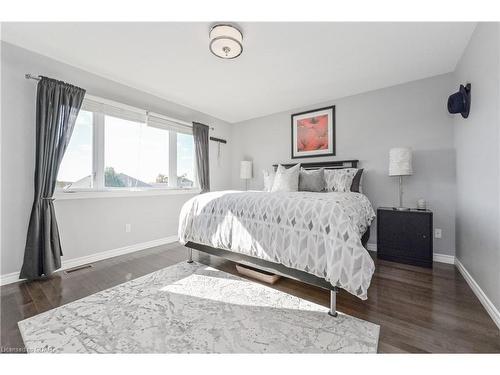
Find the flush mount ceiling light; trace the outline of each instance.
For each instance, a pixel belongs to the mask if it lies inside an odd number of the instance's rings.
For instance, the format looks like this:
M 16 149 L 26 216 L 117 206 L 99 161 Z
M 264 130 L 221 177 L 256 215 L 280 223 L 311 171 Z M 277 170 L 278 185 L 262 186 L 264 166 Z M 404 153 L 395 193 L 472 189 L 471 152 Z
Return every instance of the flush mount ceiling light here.
M 243 52 L 242 41 L 243 37 L 241 32 L 233 26 L 228 24 L 217 24 L 211 28 L 209 35 L 210 41 L 210 45 L 209 47 L 211 52 L 218 57 L 225 59 L 233 59 L 239 56 Z

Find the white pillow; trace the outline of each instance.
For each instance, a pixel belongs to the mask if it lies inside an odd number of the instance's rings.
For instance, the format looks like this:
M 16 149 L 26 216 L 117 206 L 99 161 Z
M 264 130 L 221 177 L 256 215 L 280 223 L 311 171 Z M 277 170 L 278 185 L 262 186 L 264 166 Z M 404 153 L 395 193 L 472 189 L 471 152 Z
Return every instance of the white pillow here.
M 287 169 L 281 165 L 278 166 L 271 192 L 283 191 L 287 192 L 294 191 L 298 191 L 299 178 L 300 168 L 300 164 L 298 164 L 288 169 Z
M 325 183 L 327 191 L 346 192 L 350 191 L 353 180 L 358 170 L 354 168 L 344 168 L 342 169 L 325 169 Z
M 263 170 L 264 184 L 264 191 L 269 192 L 270 192 L 273 186 L 274 181 L 276 173 L 275 171 Z

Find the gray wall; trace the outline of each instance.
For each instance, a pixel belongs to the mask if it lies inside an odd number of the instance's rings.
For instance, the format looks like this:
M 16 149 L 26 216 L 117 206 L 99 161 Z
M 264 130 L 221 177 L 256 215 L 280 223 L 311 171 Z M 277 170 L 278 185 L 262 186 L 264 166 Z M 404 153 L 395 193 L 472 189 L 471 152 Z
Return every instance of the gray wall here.
M 67 81 L 87 89 L 87 93 L 158 112 L 188 121 L 198 121 L 216 127 L 213 135 L 231 140 L 231 126 L 225 122 L 176 104 L 164 100 L 12 45 L 2 42 L 1 71 L 2 76 L 1 89 L 1 126 L 2 130 L 1 145 L 1 260 L 0 275 L 18 271 L 22 263 L 26 231 L 33 193 L 36 82 L 24 78 L 25 73 L 41 74 Z M 178 213 L 182 204 L 190 195 L 67 200 L 56 201 L 56 210 L 60 227 L 65 260 L 165 237 L 176 234 Z M 230 149 L 224 145 L 221 162 L 217 162 L 217 145 L 211 144 L 211 178 L 214 191 L 230 187 L 230 178 L 227 172 L 231 167 Z M 132 233 L 125 233 L 124 223 L 132 223 Z
M 457 67 L 455 74 L 455 89 L 461 83 L 472 83 L 472 101 L 470 115 L 466 120 L 457 115 L 454 122 L 455 135 L 457 187 L 457 213 L 456 220 L 457 234 L 456 249 L 458 258 L 498 309 L 500 309 L 500 250 L 499 227 L 500 223 L 499 198 L 499 170 L 500 166 L 499 153 L 499 132 L 500 118 L 499 114 L 500 96 L 499 23 L 479 23 Z
M 235 124 L 233 131 L 233 187 L 240 188 L 245 185 L 238 177 L 239 160 L 254 160 L 254 178 L 251 182 L 251 187 L 261 189 L 263 185 L 262 170 L 277 162 L 290 162 L 290 113 L 336 104 L 337 142 L 337 159 L 360 159 L 360 167 L 365 168 L 364 191 L 375 207 L 396 205 L 398 197 L 397 179 L 388 176 L 388 154 L 391 147 L 408 146 L 414 149 L 414 175 L 405 179 L 405 203 L 415 207 L 417 199 L 424 198 L 434 213 L 434 226 L 443 230 L 443 238 L 434 240 L 435 252 L 454 256 L 455 248 L 455 156 L 453 146 L 453 119 L 446 111 L 446 100 L 454 83 L 452 74 L 448 74 L 410 83 L 293 110 Z M 376 223 L 372 227 L 370 242 L 376 244 Z M 302 161 L 329 160 L 328 158 L 309 158 Z

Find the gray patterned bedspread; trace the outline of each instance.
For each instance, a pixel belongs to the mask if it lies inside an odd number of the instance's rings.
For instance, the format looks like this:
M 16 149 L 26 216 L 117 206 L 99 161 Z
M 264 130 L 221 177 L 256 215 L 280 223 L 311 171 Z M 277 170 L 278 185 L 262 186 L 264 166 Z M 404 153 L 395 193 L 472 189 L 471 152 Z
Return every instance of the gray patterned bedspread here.
M 194 197 L 185 203 L 181 210 L 178 235 L 181 243 L 185 244 L 189 241 L 236 252 L 278 263 L 322 277 L 334 285 L 342 288 L 362 299 L 367 299 L 367 292 L 374 270 L 374 263 L 361 242 L 361 237 L 376 215 L 367 197 L 359 193 L 322 193 L 302 192 L 220 191 L 202 194 Z

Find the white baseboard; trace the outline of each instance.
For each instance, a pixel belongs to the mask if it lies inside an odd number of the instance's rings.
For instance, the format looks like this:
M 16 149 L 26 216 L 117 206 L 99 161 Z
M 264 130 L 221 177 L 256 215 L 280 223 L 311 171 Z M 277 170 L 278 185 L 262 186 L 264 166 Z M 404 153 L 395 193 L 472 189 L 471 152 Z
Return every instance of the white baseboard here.
M 438 253 L 434 253 L 433 256 L 433 261 L 436 262 L 451 264 L 455 264 L 455 257 L 451 255 L 442 254 Z M 368 251 L 372 251 L 376 252 L 377 250 L 377 244 L 373 243 L 367 243 L 366 248 Z
M 20 281 L 19 276 L 19 271 L 11 273 L 7 274 L 5 274 L 0 276 L 0 286 Z
M 130 253 L 147 249 L 175 242 L 178 240 L 177 234 L 172 236 L 166 237 L 150 241 L 127 246 L 122 247 L 86 256 L 62 261 L 62 266 L 60 270 L 63 270 L 76 267 L 94 262 Z M 0 286 L 20 281 L 19 276 L 19 271 L 0 276 Z
M 500 330 L 500 312 L 494 305 L 471 275 L 460 261 L 456 257 L 455 261 L 455 265 L 466 281 L 485 309 Z
M 436 262 L 444 263 L 449 264 L 455 264 L 455 256 L 443 254 L 435 253 L 433 255 L 433 261 Z

